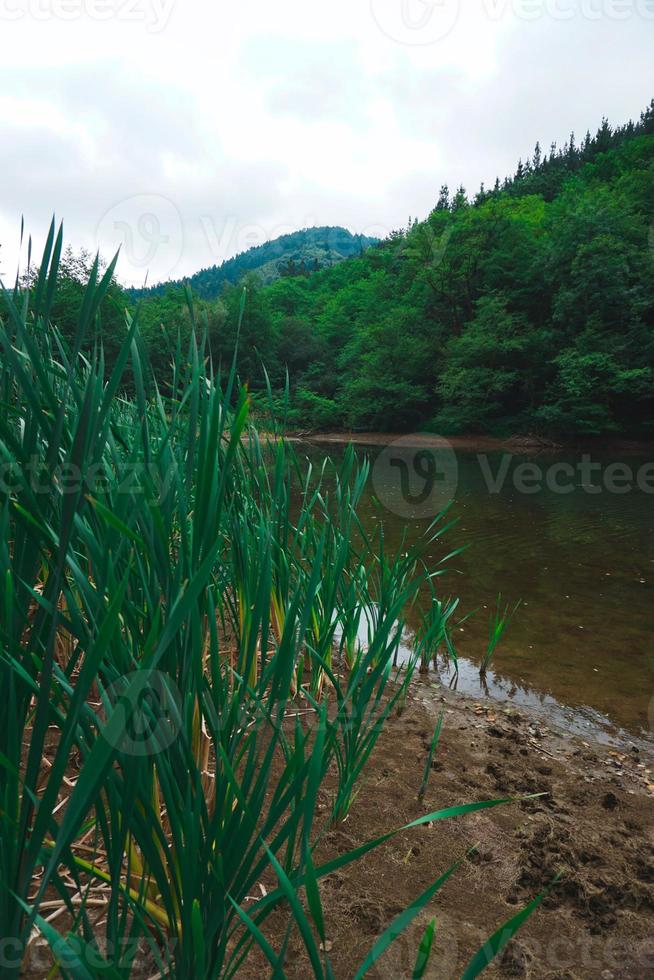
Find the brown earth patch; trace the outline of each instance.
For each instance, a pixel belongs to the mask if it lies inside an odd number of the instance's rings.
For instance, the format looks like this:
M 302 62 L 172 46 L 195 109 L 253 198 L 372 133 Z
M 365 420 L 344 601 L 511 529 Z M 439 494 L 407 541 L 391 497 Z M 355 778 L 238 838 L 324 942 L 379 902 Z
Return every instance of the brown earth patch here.
M 427 978 L 459 978 L 470 957 L 498 927 L 547 887 L 559 871 L 563 879 L 485 975 L 550 980 L 641 978 L 654 975 L 654 809 L 651 756 L 627 745 L 620 751 L 541 728 L 521 712 L 480 703 L 427 684 L 416 688 L 403 715 L 390 719 L 366 770 L 362 786 L 347 821 L 329 832 L 318 848 L 318 861 L 327 860 L 389 830 L 442 807 L 503 796 L 542 793 L 546 795 L 405 832 L 322 882 L 330 960 L 337 980 L 353 977 L 380 932 L 460 856 L 463 864 L 431 904 L 367 975 L 379 978 L 410 978 L 422 932 L 432 916 L 437 918 L 437 934 Z M 446 703 L 445 723 L 423 804 L 417 797 L 439 706 Z M 310 976 L 304 951 L 294 944 L 286 968 L 288 978 Z M 244 980 L 269 974 L 257 957 L 239 974 Z M 279 933 L 271 938 L 281 940 L 286 919 L 279 918 Z M 320 808 L 328 813 L 328 791 Z M 464 857 L 475 843 L 478 852 Z
M 485 976 L 531 980 L 639 980 L 654 975 L 654 755 L 643 743 L 615 748 L 550 730 L 523 712 L 475 700 L 426 682 L 414 685 L 403 714 L 390 717 L 366 769 L 348 820 L 330 829 L 317 848 L 316 865 L 428 813 L 454 805 L 507 796 L 542 795 L 406 831 L 321 882 L 329 955 L 336 980 L 350 980 L 387 925 L 458 858 L 463 862 L 446 886 L 368 973 L 369 978 L 411 978 L 421 935 L 431 918 L 438 920 L 433 954 L 425 976 L 430 980 L 458 978 L 474 952 L 503 924 L 562 873 L 562 879 Z M 289 946 L 284 975 L 299 980 L 312 975 L 303 946 L 295 934 Z M 444 705 L 445 719 L 423 802 L 417 797 L 437 716 Z M 238 973 L 239 980 L 256 980 L 270 975 L 270 967 L 256 950 Z M 27 963 L 23 975 L 33 980 L 47 975 L 52 959 L 40 940 L 35 962 Z M 289 914 L 279 911 L 265 928 L 274 948 L 285 942 Z M 320 793 L 316 826 L 330 815 L 335 774 L 331 771 Z M 155 975 L 145 956 L 142 977 Z M 260 884 L 269 890 L 277 883 L 271 878 Z

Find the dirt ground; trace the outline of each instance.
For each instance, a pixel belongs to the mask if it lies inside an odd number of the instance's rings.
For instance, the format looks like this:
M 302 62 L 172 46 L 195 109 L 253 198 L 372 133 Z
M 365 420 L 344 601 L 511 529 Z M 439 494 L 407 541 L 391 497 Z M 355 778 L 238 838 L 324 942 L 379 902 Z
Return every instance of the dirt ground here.
M 611 748 L 554 732 L 515 710 L 503 710 L 424 683 L 416 687 L 403 715 L 390 719 L 365 772 L 362 788 L 346 822 L 329 833 L 317 854 L 323 861 L 433 810 L 466 802 L 536 793 L 548 794 L 540 799 L 518 802 L 405 832 L 323 882 L 322 891 L 327 919 L 328 948 L 336 979 L 352 978 L 376 939 L 393 918 L 474 844 L 479 845 L 430 905 L 367 975 L 384 978 L 410 978 L 422 932 L 432 917 L 437 919 L 437 936 L 427 978 L 458 978 L 471 956 L 495 930 L 545 888 L 560 870 L 564 878 L 485 975 L 492 977 L 605 980 L 654 977 L 654 760 L 645 747 Z M 423 804 L 417 798 L 437 714 L 443 702 L 447 713 Z M 291 950 L 285 974 L 298 978 L 309 976 L 302 949 Z M 267 975 L 254 963 L 239 974 L 244 978 Z M 328 788 L 320 808 L 331 806 Z
M 321 891 L 326 917 L 327 947 L 336 980 L 352 980 L 376 939 L 400 913 L 460 857 L 464 862 L 438 895 L 365 976 L 387 980 L 411 979 L 420 939 L 429 920 L 437 918 L 437 930 L 432 957 L 425 975 L 430 980 L 458 979 L 470 958 L 500 926 L 546 888 L 560 871 L 564 877 L 484 976 L 532 980 L 643 980 L 654 976 L 654 752 L 642 741 L 617 748 L 566 736 L 521 711 L 457 694 L 428 680 L 413 685 L 403 715 L 390 717 L 364 772 L 360 790 L 346 821 L 329 831 L 316 850 L 317 865 L 432 811 L 463 803 L 540 793 L 547 795 L 404 831 L 357 862 L 322 880 Z M 291 941 L 284 976 L 301 980 L 312 974 L 299 939 Z M 437 719 L 444 706 L 444 723 L 423 803 L 417 799 Z M 257 949 L 238 973 L 238 980 L 262 980 L 271 970 Z M 265 929 L 276 949 L 283 943 L 289 915 L 278 912 Z M 321 794 L 316 826 L 331 813 L 334 773 L 330 773 Z M 39 965 L 24 970 L 23 977 L 38 980 L 49 974 L 50 956 L 41 949 Z M 465 857 L 474 844 L 478 851 Z

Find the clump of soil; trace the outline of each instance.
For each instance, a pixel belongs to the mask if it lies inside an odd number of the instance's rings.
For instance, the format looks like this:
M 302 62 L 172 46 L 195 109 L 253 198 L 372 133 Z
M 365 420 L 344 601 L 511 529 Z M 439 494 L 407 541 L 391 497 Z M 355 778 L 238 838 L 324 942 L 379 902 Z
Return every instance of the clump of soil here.
M 518 711 L 486 706 L 426 684 L 416 688 L 403 715 L 390 719 L 366 770 L 363 785 L 346 822 L 330 832 L 321 843 L 317 857 L 321 862 L 417 817 L 445 806 L 505 796 L 545 795 L 408 831 L 323 881 L 329 956 L 337 979 L 353 977 L 379 933 L 459 856 L 478 845 L 430 906 L 394 944 L 367 976 L 385 978 L 411 977 L 422 932 L 432 916 L 437 918 L 437 933 L 427 978 L 458 978 L 472 955 L 503 922 L 543 891 L 559 872 L 563 878 L 488 971 L 488 977 L 545 978 L 549 980 L 626 980 L 654 976 L 654 799 L 648 752 L 625 747 L 623 752 L 552 732 Z M 445 723 L 423 804 L 417 798 L 436 718 L 441 703 L 446 705 Z M 309 969 L 302 949 L 295 947 L 286 966 L 287 977 L 306 978 Z M 247 979 L 259 969 L 254 962 L 240 974 Z M 320 810 L 328 811 L 328 792 Z

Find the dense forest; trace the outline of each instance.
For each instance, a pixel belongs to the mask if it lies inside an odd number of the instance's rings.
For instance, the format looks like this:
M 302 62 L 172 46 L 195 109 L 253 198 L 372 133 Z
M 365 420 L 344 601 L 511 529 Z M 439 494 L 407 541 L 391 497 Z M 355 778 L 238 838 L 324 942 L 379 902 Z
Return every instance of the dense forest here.
M 215 365 L 228 364 L 235 348 L 244 287 L 247 296 L 240 331 L 238 367 L 255 403 L 264 404 L 266 371 L 279 412 L 285 411 L 289 426 L 302 429 L 433 430 L 444 434 L 489 432 L 500 434 L 538 432 L 561 436 L 619 433 L 644 436 L 654 435 L 654 100 L 638 121 L 615 129 L 605 120 L 597 133 L 543 152 L 539 144 L 511 177 L 470 197 L 462 187 L 453 193 L 443 186 L 432 213 L 365 251 L 357 244 L 352 258 L 325 269 L 289 269 L 268 286 L 255 273 L 256 257 L 242 256 L 239 278 L 222 282 L 218 296 L 205 272 L 191 282 L 196 298 L 193 316 L 206 324 Z M 114 284 L 100 327 L 108 359 L 124 329 L 124 305 L 139 311 L 142 339 L 154 362 L 169 361 L 178 329 L 188 333 L 191 316 L 182 284 L 167 284 L 138 300 Z M 74 329 L 74 308 L 86 259 L 68 254 L 55 317 L 64 331 Z

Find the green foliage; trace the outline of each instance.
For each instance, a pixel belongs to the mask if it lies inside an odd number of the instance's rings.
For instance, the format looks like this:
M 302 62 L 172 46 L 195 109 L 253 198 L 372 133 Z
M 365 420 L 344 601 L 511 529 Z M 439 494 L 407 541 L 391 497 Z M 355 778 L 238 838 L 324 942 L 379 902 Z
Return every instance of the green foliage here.
M 483 656 L 480 671 L 481 677 L 485 676 L 498 646 L 510 625 L 521 604 L 521 599 L 512 609 L 508 603 L 503 608 L 501 593 L 498 597 L 496 609 L 491 614 L 489 621 L 489 637 L 486 650 Z
M 350 450 L 339 469 L 328 463 L 315 477 L 283 440 L 262 441 L 249 422 L 250 396 L 230 368 L 221 385 L 212 368 L 209 331 L 198 323 L 192 302 L 172 338 L 168 378 L 161 378 L 142 354 L 137 322 L 128 316 L 113 365 L 108 369 L 101 346 L 86 346 L 113 285 L 113 264 L 103 273 L 92 263 L 69 344 L 49 321 L 56 304 L 63 236 L 52 227 L 38 275 L 4 298 L 5 319 L 0 325 L 0 461 L 0 812 L 0 935 L 7 940 L 2 976 L 19 978 L 22 957 L 34 929 L 43 933 L 62 977 L 129 979 L 136 971 L 135 952 L 147 950 L 151 970 L 177 980 L 234 978 L 254 945 L 267 957 L 273 977 L 282 976 L 289 935 L 297 929 L 315 977 L 330 977 L 319 882 L 399 833 L 510 802 L 496 799 L 439 809 L 318 866 L 313 851 L 332 818 L 318 810 L 318 795 L 330 767 L 337 772 L 333 818 L 343 818 L 354 802 L 363 768 L 412 671 L 395 687 L 392 667 L 405 616 L 427 576 L 424 561 L 441 529 L 436 520 L 416 544 L 389 555 L 381 530 L 374 544 L 360 526 L 356 509 L 369 473 Z M 361 977 L 457 869 L 453 864 L 379 938 L 356 975 Z M 335 661 L 337 624 L 349 637 L 361 608 L 369 624 L 369 642 L 349 666 Z M 288 923 L 287 939 L 274 949 L 266 933 L 273 913 Z M 248 314 L 241 297 L 237 335 Z M 51 916 L 52 900 L 67 916 Z
M 362 235 L 355 235 L 341 227 L 314 227 L 300 230 L 251 247 L 218 265 L 204 269 L 190 277 L 188 283 L 199 298 L 214 299 L 219 296 L 225 286 L 238 284 L 244 275 L 254 273 L 260 284 L 269 284 L 280 278 L 308 276 L 322 268 L 328 268 L 352 256 L 361 254 L 363 250 L 376 243 L 377 239 Z M 129 291 L 134 299 L 159 295 L 166 291 L 167 285 L 163 284 L 144 289 L 136 289 Z M 180 286 L 180 282 L 172 285 Z
M 545 154 L 538 148 L 512 178 L 469 201 L 461 188 L 453 197 L 444 187 L 433 213 L 364 253 L 330 269 L 278 280 L 257 296 L 256 321 L 239 356 L 239 371 L 254 390 L 263 388 L 263 371 L 252 351 L 264 357 L 273 388 L 283 391 L 288 371 L 290 390 L 289 426 L 302 430 L 334 428 L 403 431 L 425 427 L 449 433 L 538 431 L 562 436 L 616 433 L 650 435 L 654 410 L 654 110 L 651 106 L 638 122 L 614 130 L 605 122 L 596 135 Z M 226 298 L 227 318 L 221 329 L 219 346 L 227 358 L 234 349 L 237 303 Z
M 430 746 L 424 769 L 422 782 L 418 794 L 418 801 L 423 802 L 427 790 L 431 773 L 434 753 L 440 738 L 441 731 L 446 709 L 442 708 Z
M 340 425 L 340 413 L 337 403 L 333 400 L 315 393 L 308 389 L 300 389 L 295 392 L 293 403 L 293 411 L 289 418 L 289 424 L 301 429 L 306 419 L 310 419 L 312 427 L 324 430 L 328 430 Z
M 548 330 L 531 330 L 525 316 L 510 312 L 506 296 L 498 294 L 481 298 L 476 302 L 474 315 L 460 335 L 453 338 L 446 348 L 447 370 L 438 386 L 444 407 L 435 421 L 436 426 L 450 432 L 468 432 L 483 428 L 489 417 L 501 419 L 526 410 L 527 406 L 534 403 L 536 392 L 529 386 L 535 382 L 531 367 L 546 358 L 550 338 Z
M 534 431 L 561 437 L 615 433 L 651 436 L 654 416 L 654 101 L 637 122 L 615 129 L 604 121 L 597 134 L 544 154 L 539 145 L 513 176 L 469 200 L 461 187 L 453 196 L 445 186 L 430 216 L 376 245 L 338 228 L 309 229 L 251 249 L 222 266 L 200 272 L 189 281 L 197 296 L 195 317 L 203 325 L 214 364 L 224 371 L 236 355 L 237 374 L 253 396 L 267 397 L 268 380 L 275 400 L 288 401 L 285 424 L 299 431 L 339 428 L 398 431 L 429 429 L 447 434 L 488 432 L 505 435 Z M 93 339 L 102 336 L 108 366 L 114 361 L 124 328 L 118 311 L 138 296 L 142 346 L 157 371 L 166 376 L 180 333 L 183 350 L 192 326 L 185 291 L 179 283 L 164 284 L 144 292 L 123 293 L 113 280 L 93 328 Z M 87 257 L 79 265 L 70 255 L 62 265 L 61 287 L 51 314 L 70 337 L 79 306 Z M 249 290 L 245 316 L 240 318 L 241 287 Z M 95 343 L 89 332 L 85 350 Z

